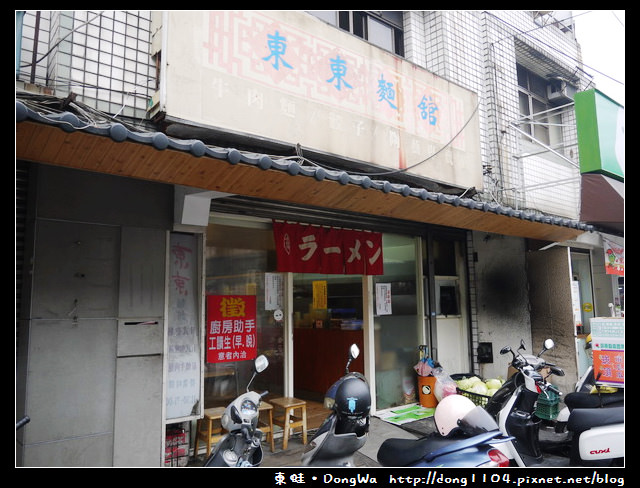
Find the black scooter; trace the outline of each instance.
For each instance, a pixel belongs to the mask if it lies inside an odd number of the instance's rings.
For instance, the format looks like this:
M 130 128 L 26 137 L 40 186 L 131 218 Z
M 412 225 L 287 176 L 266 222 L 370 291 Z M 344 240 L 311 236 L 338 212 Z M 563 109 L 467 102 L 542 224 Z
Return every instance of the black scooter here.
M 361 373 L 349 372 L 349 366 L 353 359 L 359 357 L 359 349 L 355 343 L 350 348 L 349 355 L 344 375 L 330 387 L 325 396 L 325 405 L 331 412 L 306 446 L 302 455 L 302 466 L 344 467 L 354 467 L 354 453 L 364 446 L 368 437 L 370 418 L 371 399 L 369 386 L 367 380 Z

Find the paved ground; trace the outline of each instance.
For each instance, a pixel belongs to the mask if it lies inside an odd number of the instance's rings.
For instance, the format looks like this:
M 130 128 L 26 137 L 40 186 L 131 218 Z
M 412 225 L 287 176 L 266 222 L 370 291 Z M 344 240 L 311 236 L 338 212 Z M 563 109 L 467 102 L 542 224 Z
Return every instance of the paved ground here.
M 367 442 L 354 456 L 355 467 L 375 467 L 380 466 L 377 460 L 377 451 L 384 440 L 388 438 L 418 438 L 435 431 L 432 418 L 409 423 L 402 426 L 397 426 L 384 421 L 376 417 L 371 417 L 370 432 Z M 301 466 L 301 458 L 304 448 L 300 435 L 295 435 L 290 439 L 287 451 L 282 450 L 282 440 L 276 437 L 275 452 L 271 452 L 267 443 L 263 443 L 264 457 L 261 467 L 292 467 Z M 569 466 L 568 459 L 562 457 L 546 455 L 541 467 L 565 467 Z M 191 461 L 189 466 L 201 466 L 204 461 L 204 456 L 200 456 L 196 459 Z

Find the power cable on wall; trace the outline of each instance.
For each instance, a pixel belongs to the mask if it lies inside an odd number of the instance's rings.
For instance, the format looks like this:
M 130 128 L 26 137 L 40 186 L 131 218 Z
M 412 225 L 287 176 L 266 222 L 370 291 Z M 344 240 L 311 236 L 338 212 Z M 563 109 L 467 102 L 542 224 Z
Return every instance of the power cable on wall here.
M 472 120 L 479 108 L 479 103 L 478 103 L 467 120 L 456 134 L 437 151 L 421 161 L 405 168 L 398 169 L 380 172 L 360 172 L 350 171 L 347 173 L 362 176 L 383 176 L 403 173 L 427 162 L 439 154 L 454 142 L 457 137 L 461 134 Z M 326 169 L 339 170 L 343 169 L 324 164 L 323 165 L 316 163 L 302 156 L 302 150 L 299 144 L 295 147 L 298 155 L 279 159 L 300 159 Z

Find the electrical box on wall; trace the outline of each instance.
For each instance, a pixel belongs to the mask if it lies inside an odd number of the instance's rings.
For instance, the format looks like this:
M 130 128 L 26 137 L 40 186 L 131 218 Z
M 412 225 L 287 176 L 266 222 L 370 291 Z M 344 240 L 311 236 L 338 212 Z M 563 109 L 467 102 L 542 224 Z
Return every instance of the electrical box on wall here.
M 493 363 L 493 358 L 492 343 L 488 342 L 479 342 L 477 350 L 477 357 L 478 363 Z

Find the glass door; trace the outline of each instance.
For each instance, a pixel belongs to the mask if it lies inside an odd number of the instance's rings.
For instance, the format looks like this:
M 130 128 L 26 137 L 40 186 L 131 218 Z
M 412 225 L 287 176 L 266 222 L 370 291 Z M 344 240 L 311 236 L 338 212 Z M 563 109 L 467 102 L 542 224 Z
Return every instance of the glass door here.
M 418 262 L 420 239 L 414 237 L 390 234 L 383 234 L 384 275 L 374 277 L 376 301 L 374 305 L 374 333 L 376 400 L 376 408 L 380 410 L 417 401 L 417 375 L 413 368 L 419 358 L 419 347 L 423 342 L 423 331 L 422 310 L 418 298 L 421 294 L 419 262 Z
M 350 370 L 364 373 L 364 358 L 367 353 L 364 346 L 363 327 L 363 299 L 361 275 L 349 275 L 293 273 L 293 306 L 294 396 L 306 400 L 322 402 L 326 392 L 333 383 L 343 375 L 350 345 L 356 343 L 362 354 L 351 363 Z

